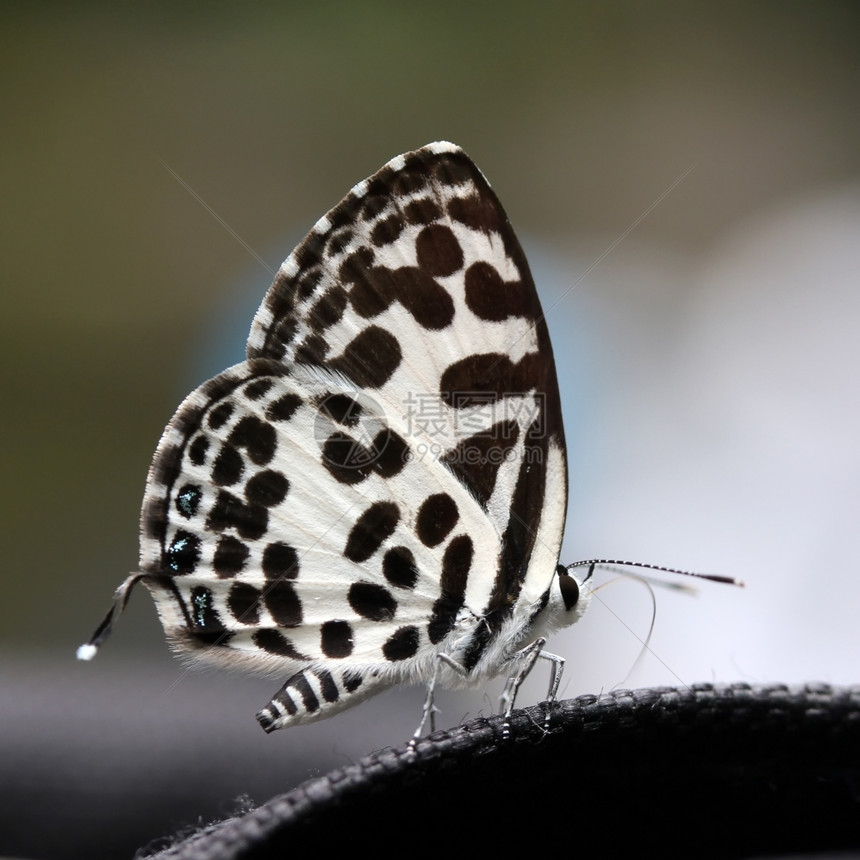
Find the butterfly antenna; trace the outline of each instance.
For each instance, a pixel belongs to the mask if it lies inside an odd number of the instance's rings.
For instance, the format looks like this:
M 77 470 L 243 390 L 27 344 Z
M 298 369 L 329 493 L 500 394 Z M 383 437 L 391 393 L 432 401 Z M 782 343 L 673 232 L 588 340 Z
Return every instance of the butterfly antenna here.
M 588 566 L 588 571 L 584 579 L 585 582 L 591 577 L 596 567 L 619 566 L 640 568 L 693 577 L 713 582 L 741 587 L 745 586 L 744 582 L 736 578 L 713 574 L 708 574 L 682 570 L 654 564 L 632 561 L 604 559 L 581 560 L 565 566 L 569 572 L 573 568 Z
M 76 654 L 78 659 L 86 661 L 93 659 L 101 645 L 110 635 L 114 621 L 121 615 L 125 608 L 133 588 L 145 574 L 135 573 L 129 576 L 119 587 L 115 592 L 111 607 L 88 642 L 78 648 Z

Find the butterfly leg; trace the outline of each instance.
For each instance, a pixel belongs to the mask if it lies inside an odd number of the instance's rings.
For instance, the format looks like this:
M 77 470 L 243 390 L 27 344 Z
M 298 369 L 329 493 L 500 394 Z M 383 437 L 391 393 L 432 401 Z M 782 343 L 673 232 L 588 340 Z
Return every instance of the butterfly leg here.
M 560 684 L 564 666 L 564 658 L 543 650 L 546 638 L 539 638 L 518 652 L 513 656 L 512 661 L 522 661 L 519 670 L 515 675 L 508 678 L 501 698 L 500 708 L 504 714 L 504 724 L 503 733 L 506 737 L 509 733 L 509 721 L 520 686 L 533 668 L 538 658 L 546 659 L 552 663 L 547 699 L 548 709 L 546 715 L 545 727 L 548 728 L 549 718 L 549 708 L 555 701 Z
M 547 697 L 548 704 L 551 705 L 555 702 L 563 673 L 565 663 L 565 659 L 555 654 L 542 650 L 538 656 L 552 662 L 550 681 Z
M 421 719 L 408 746 L 413 749 L 418 740 L 423 734 L 428 718 L 431 720 L 431 731 L 434 726 L 433 712 L 435 707 L 433 701 L 434 692 L 438 674 L 438 663 L 433 674 L 427 685 L 426 694 Z
M 432 676 L 427 686 L 427 691 L 423 708 L 421 721 L 415 731 L 409 745 L 413 748 L 423 732 L 429 718 L 431 734 L 435 729 L 435 716 L 436 710 L 433 699 L 440 668 L 443 663 L 465 677 L 469 673 L 462 665 L 446 654 L 441 653 L 437 655 L 437 663 Z
M 546 638 L 539 638 L 515 654 L 511 657 L 511 662 L 520 662 L 520 667 L 518 672 L 507 679 L 500 701 L 500 709 L 504 714 L 506 723 L 513 709 L 520 686 L 531 671 L 536 661 L 541 654 L 542 649 L 546 642 Z

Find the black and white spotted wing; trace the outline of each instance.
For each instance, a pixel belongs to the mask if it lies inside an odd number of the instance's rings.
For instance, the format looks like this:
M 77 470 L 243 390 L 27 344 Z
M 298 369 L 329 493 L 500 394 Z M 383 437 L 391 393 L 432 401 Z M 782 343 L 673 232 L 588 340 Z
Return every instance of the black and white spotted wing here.
M 435 143 L 394 159 L 354 189 L 318 223 L 282 266 L 254 319 L 245 360 L 189 394 L 166 429 L 150 471 L 143 504 L 140 571 L 118 590 L 114 608 L 80 656 L 91 658 L 138 580 L 151 591 L 171 646 L 194 660 L 276 674 L 286 683 L 257 717 L 267 731 L 330 715 L 394 684 L 438 682 L 450 686 L 474 683 L 508 669 L 517 652 L 543 632 L 573 622 L 586 608 L 563 597 L 556 571 L 566 507 L 566 462 L 558 389 L 548 332 L 525 257 L 498 199 L 471 160 L 452 143 Z

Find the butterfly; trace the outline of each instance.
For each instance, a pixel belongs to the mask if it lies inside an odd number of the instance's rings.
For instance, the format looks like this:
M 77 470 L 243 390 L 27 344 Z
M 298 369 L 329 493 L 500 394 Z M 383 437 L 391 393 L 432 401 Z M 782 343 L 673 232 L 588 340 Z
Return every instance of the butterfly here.
M 395 158 L 357 186 L 317 224 L 281 266 L 253 321 L 245 359 L 192 391 L 167 425 L 149 470 L 142 507 L 139 569 L 119 587 L 108 615 L 77 656 L 92 659 L 138 582 L 150 591 L 171 648 L 190 661 L 276 675 L 284 684 L 256 717 L 266 732 L 330 716 L 396 684 L 427 684 L 424 720 L 431 712 L 434 686 L 470 687 L 502 673 L 510 675 L 505 695 L 509 713 L 520 682 L 539 656 L 552 662 L 550 700 L 555 694 L 564 661 L 543 649 L 548 634 L 581 618 L 588 604 L 588 590 L 558 561 L 566 513 L 567 469 L 560 399 L 548 328 L 524 253 L 496 195 L 474 163 L 456 144 L 437 142 Z

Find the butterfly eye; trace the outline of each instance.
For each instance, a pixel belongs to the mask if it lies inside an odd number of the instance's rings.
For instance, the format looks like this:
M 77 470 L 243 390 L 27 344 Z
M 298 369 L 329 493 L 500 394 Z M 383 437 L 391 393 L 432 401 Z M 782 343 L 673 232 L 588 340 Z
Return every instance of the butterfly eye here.
M 579 585 L 574 577 L 565 572 L 558 571 L 558 581 L 559 587 L 565 607 L 568 611 L 574 608 L 579 601 L 580 591 Z

